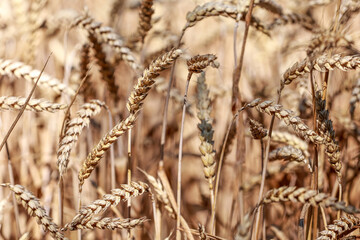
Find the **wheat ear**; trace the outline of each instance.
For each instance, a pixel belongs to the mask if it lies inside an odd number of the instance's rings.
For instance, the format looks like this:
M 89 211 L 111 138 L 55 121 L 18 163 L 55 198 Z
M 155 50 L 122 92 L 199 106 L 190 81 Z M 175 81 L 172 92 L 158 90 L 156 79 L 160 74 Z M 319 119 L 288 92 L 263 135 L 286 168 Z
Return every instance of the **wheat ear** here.
M 36 81 L 39 76 L 41 71 L 35 69 L 21 62 L 18 62 L 11 60 L 0 59 L 0 75 L 14 76 L 18 78 L 23 78 L 27 80 L 32 82 L 36 82 Z M 76 93 L 74 91 L 66 85 L 60 82 L 59 80 L 44 73 L 40 77 L 39 86 L 49 87 L 58 93 L 64 93 L 72 96 Z
M 303 153 L 305 157 L 309 158 L 310 156 L 310 154 L 308 148 L 308 143 L 307 143 L 298 137 L 294 135 L 287 132 L 274 131 L 272 132 L 271 141 L 275 143 L 280 143 L 290 145 L 301 150 Z
M 239 15 L 241 21 L 245 21 L 245 17 L 247 12 L 246 9 L 239 10 L 236 6 L 223 3 L 219 2 L 209 2 L 202 5 L 197 6 L 193 11 L 187 13 L 186 19 L 188 21 L 183 29 L 183 34 L 187 28 L 193 27 L 196 23 L 208 17 L 216 16 L 220 16 L 229 17 L 237 21 Z M 251 15 L 251 20 L 250 25 L 254 27 L 258 30 L 268 35 L 268 31 L 258 19 Z
M 291 187 L 285 186 L 275 189 L 269 190 L 261 201 L 259 205 L 272 203 L 277 202 L 286 202 L 290 201 L 295 202 L 308 203 L 313 206 L 331 207 L 336 210 L 341 210 L 347 213 L 359 213 L 360 211 L 353 206 L 346 206 L 344 202 L 337 202 L 337 198 L 331 197 L 324 193 L 319 193 L 315 190 L 311 190 L 304 188 Z
M 269 153 L 269 161 L 280 160 L 294 161 L 302 163 L 306 163 L 307 162 L 301 150 L 293 147 L 294 146 L 283 146 L 285 147 L 278 148 Z
M 121 200 L 127 201 L 131 198 L 141 195 L 149 190 L 148 184 L 141 182 L 131 182 L 131 184 L 122 184 L 120 188 L 111 190 L 111 194 L 105 194 L 102 199 L 95 200 L 94 202 L 85 207 L 83 207 L 70 223 L 67 223 L 62 230 L 64 231 L 68 230 L 72 230 L 79 229 L 83 226 L 90 222 L 94 215 L 104 212 L 111 206 L 117 206 Z
M 90 102 L 85 104 L 81 106 L 80 110 L 75 114 L 78 116 L 70 120 L 66 125 L 65 134 L 61 139 L 59 144 L 59 148 L 57 154 L 58 158 L 57 163 L 59 170 L 60 175 L 63 176 L 66 171 L 69 161 L 70 153 L 78 138 L 84 128 L 89 125 L 90 118 L 98 114 L 101 110 L 101 108 L 106 107 L 105 103 L 98 100 L 91 100 Z
M 149 220 L 144 217 L 137 219 L 130 219 L 110 218 L 111 217 L 101 218 L 103 219 L 96 217 L 94 219 L 90 221 L 83 225 L 76 225 L 74 230 L 83 229 L 107 229 L 111 230 L 120 229 L 131 229 L 141 225 Z
M 142 1 L 139 14 L 139 25 L 137 31 L 138 35 L 139 34 L 141 42 L 143 43 L 146 36 L 148 32 L 152 27 L 151 19 L 154 12 L 153 5 L 153 0 L 142 0 Z
M 310 17 L 306 15 L 302 15 L 295 13 L 290 13 L 288 14 L 284 14 L 273 20 L 273 21 L 267 28 L 267 30 L 271 31 L 272 30 L 276 27 L 285 25 L 290 24 L 299 24 L 306 29 L 310 31 L 314 31 L 318 29 L 318 27 L 314 20 Z
M 46 100 L 42 99 L 30 99 L 26 106 L 26 110 L 28 110 L 38 112 L 53 112 L 66 109 L 68 105 L 64 104 L 52 103 Z M 26 98 L 11 96 L 1 96 L 0 99 L 0 110 L 19 110 L 25 105 L 26 99 Z
M 300 62 L 296 62 L 291 68 L 287 69 L 283 76 L 282 82 L 281 83 L 283 89 L 284 85 L 289 85 L 293 81 L 299 77 L 304 76 L 310 72 L 311 66 L 316 70 L 322 72 L 326 72 L 334 70 L 336 68 L 341 70 L 346 71 L 350 69 L 356 69 L 360 67 L 360 57 L 356 55 L 344 56 L 339 55 L 341 54 L 336 54 L 332 56 L 325 55 L 320 56 L 313 61 L 312 62 L 307 58 Z
M 149 68 L 144 70 L 143 76 L 138 79 L 138 82 L 135 86 L 128 100 L 127 107 L 130 113 L 128 117 L 117 124 L 111 131 L 107 133 L 93 149 L 84 162 L 80 171 L 78 175 L 79 181 L 79 187 L 81 191 L 84 180 L 88 178 L 99 162 L 105 153 L 116 140 L 129 129 L 133 127 L 135 123 L 137 115 L 141 109 L 143 102 L 151 88 L 155 82 L 154 78 L 158 76 L 161 71 L 167 68 L 181 55 L 182 51 L 179 49 L 174 49 L 153 61 Z
M 73 21 L 72 27 L 76 26 L 81 27 L 86 30 L 89 34 L 93 35 L 94 34 L 105 43 L 112 47 L 119 56 L 116 56 L 123 60 L 131 66 L 134 70 L 138 71 L 141 67 L 137 62 L 135 58 L 129 48 L 125 47 L 123 42 L 120 37 L 116 34 L 112 28 L 108 27 L 102 27 L 100 22 L 97 22 L 91 17 L 86 14 L 78 17 Z
M 331 240 L 342 239 L 341 236 L 344 236 L 358 228 L 354 228 L 360 225 L 360 220 L 358 217 L 349 214 L 344 216 L 339 219 L 334 221 L 333 224 L 331 224 L 327 226 L 327 230 L 324 230 L 320 232 L 320 236 L 316 239 L 319 240 Z
M 41 204 L 38 198 L 37 198 L 29 191 L 20 185 L 12 185 L 7 183 L 5 184 L 1 184 L 2 187 L 6 187 L 10 189 L 14 193 L 16 198 L 19 203 L 21 203 L 26 210 L 29 215 L 36 218 L 37 223 L 42 226 L 45 230 L 50 232 L 51 236 L 55 239 L 66 239 L 60 231 L 58 226 L 53 221 L 51 217 L 49 217 L 44 208 Z
M 261 139 L 267 136 L 267 129 L 264 128 L 262 124 L 255 120 L 251 119 L 249 119 L 249 123 L 251 135 L 254 139 Z
M 343 25 L 347 23 L 353 15 L 359 12 L 360 8 L 360 3 L 357 1 L 348 1 L 347 3 L 342 6 L 341 11 L 341 15 L 339 23 Z

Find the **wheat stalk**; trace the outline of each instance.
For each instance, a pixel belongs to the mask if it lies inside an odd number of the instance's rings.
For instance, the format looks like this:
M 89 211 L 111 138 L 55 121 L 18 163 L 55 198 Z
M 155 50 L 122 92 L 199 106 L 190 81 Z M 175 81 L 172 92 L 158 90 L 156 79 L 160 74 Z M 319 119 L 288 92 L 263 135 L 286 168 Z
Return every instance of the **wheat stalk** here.
M 106 107 L 105 103 L 98 100 L 91 100 L 90 102 L 85 104 L 81 106 L 80 110 L 75 114 L 78 116 L 70 120 L 66 125 L 65 129 L 65 133 L 62 137 L 60 141 L 58 150 L 57 155 L 57 163 L 59 170 L 60 175 L 63 176 L 66 171 L 69 161 L 70 153 L 78 138 L 84 128 L 89 125 L 90 118 L 98 114 L 101 110 L 101 108 Z
M 80 191 L 81 191 L 84 180 L 88 178 L 99 162 L 105 153 L 116 140 L 129 129 L 133 127 L 135 123 L 137 115 L 141 109 L 143 102 L 154 83 L 155 82 L 154 78 L 158 76 L 161 71 L 169 67 L 175 59 L 179 57 L 182 52 L 180 49 L 174 49 L 153 61 L 149 68 L 144 70 L 143 76 L 138 79 L 138 82 L 135 86 L 133 91 L 132 91 L 128 100 L 127 107 L 130 113 L 128 117 L 117 124 L 111 131 L 107 133 L 93 149 L 89 154 L 83 164 L 81 169 L 78 174 Z
M 346 206 L 344 202 L 337 202 L 337 198 L 331 197 L 324 193 L 319 193 L 315 190 L 309 190 L 305 188 L 290 187 L 286 186 L 281 187 L 276 189 L 272 189 L 268 191 L 262 199 L 259 205 L 267 204 L 277 202 L 286 202 L 290 201 L 293 202 L 308 203 L 313 206 L 331 207 L 336 210 L 341 210 L 347 213 L 359 213 L 359 210 L 352 206 Z
M 339 219 L 334 221 L 333 224 L 328 225 L 326 230 L 320 231 L 320 236 L 316 239 L 319 240 L 334 240 L 342 238 L 339 236 L 343 236 L 355 230 L 356 228 L 360 223 L 360 219 L 358 217 L 349 214 L 344 216 Z
M 143 194 L 143 193 L 148 192 L 149 188 L 147 184 L 142 182 L 131 182 L 131 184 L 122 184 L 120 188 L 111 190 L 111 194 L 105 194 L 102 199 L 95 200 L 94 202 L 82 208 L 79 212 L 73 219 L 70 223 L 65 224 L 64 228 L 62 228 L 62 231 L 78 229 L 90 222 L 94 215 L 105 212 L 110 206 L 114 206 L 118 205 L 121 200 L 127 201 L 131 198 L 133 198 Z
M 42 99 L 30 99 L 26 106 L 26 110 L 28 110 L 36 112 L 52 112 L 52 113 L 57 111 L 66 109 L 68 105 L 64 104 L 52 103 L 46 100 Z M 0 99 L 0 110 L 19 110 L 24 106 L 26 102 L 26 98 L 21 97 L 9 96 L 1 96 Z
M 59 227 L 53 221 L 51 217 L 49 217 L 44 208 L 41 204 L 38 198 L 37 198 L 29 191 L 20 185 L 12 185 L 7 183 L 5 184 L 0 184 L 2 187 L 6 187 L 10 189 L 14 193 L 16 198 L 19 203 L 21 203 L 26 210 L 29 215 L 36 218 L 37 223 L 43 227 L 47 231 L 49 231 L 51 236 L 55 239 L 66 239 L 63 234 L 59 231 Z
M 11 60 L 0 59 L 0 75 L 14 76 L 18 78 L 23 78 L 31 82 L 36 82 L 37 78 L 40 77 L 39 86 L 49 87 L 58 93 L 64 93 L 72 96 L 76 93 L 74 91 L 66 85 L 60 82 L 59 80 L 44 73 L 40 76 L 40 72 L 42 72 L 29 66 L 24 64 L 24 63 Z

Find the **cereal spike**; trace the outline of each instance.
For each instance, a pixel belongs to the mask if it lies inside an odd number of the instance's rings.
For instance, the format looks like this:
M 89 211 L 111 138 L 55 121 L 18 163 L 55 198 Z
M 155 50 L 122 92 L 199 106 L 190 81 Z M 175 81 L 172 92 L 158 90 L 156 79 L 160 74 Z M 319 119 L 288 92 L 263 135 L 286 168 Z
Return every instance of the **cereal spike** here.
M 360 78 L 358 78 L 352 92 L 352 95 L 350 101 L 350 111 L 351 117 L 353 120 L 354 116 L 355 108 L 356 103 L 360 101 Z
M 18 62 L 11 60 L 0 59 L 0 75 L 14 76 L 18 78 L 23 78 L 31 82 L 35 83 L 41 72 L 41 71 L 35 69 L 21 62 Z M 41 86 L 48 87 L 52 89 L 58 93 L 64 93 L 72 96 L 76 93 L 74 91 L 66 85 L 62 83 L 57 79 L 46 74 L 47 73 L 42 73 L 38 85 Z
M 6 187 L 10 189 L 14 193 L 16 198 L 19 203 L 21 203 L 26 210 L 29 215 L 35 218 L 38 224 L 44 227 L 45 230 L 50 232 L 50 235 L 55 239 L 66 239 L 60 231 L 58 226 L 53 221 L 51 217 L 49 217 L 44 208 L 41 204 L 38 198 L 37 198 L 29 191 L 20 185 L 12 185 L 7 183 L 5 184 L 1 184 L 2 187 Z
M 324 230 L 320 232 L 320 236 L 316 239 L 319 240 L 333 240 L 340 239 L 340 236 L 344 236 L 357 228 L 354 227 L 359 226 L 360 222 L 359 218 L 353 215 L 348 214 L 335 221 L 331 224 L 327 226 L 327 230 Z
M 176 49 L 169 52 L 161 56 L 154 61 L 152 63 L 149 68 L 144 70 L 143 76 L 138 79 L 138 82 L 135 86 L 128 100 L 127 107 L 130 113 L 128 117 L 117 124 L 111 131 L 107 133 L 93 149 L 89 154 L 83 164 L 78 174 L 80 191 L 85 180 L 89 177 L 91 173 L 95 168 L 105 153 L 116 140 L 129 129 L 133 127 L 135 123 L 138 112 L 140 111 L 143 104 L 143 102 L 154 83 L 155 82 L 154 78 L 158 76 L 161 71 L 171 66 L 172 63 L 179 57 L 182 52 L 180 49 Z
M 255 139 L 261 139 L 267 136 L 267 129 L 264 128 L 262 124 L 255 120 L 251 119 L 249 119 L 249 121 L 251 136 Z
M 141 195 L 149 190 L 148 184 L 141 182 L 131 182 L 130 186 L 129 184 L 122 184 L 120 188 L 111 190 L 111 194 L 105 194 L 102 199 L 95 200 L 94 202 L 85 207 L 83 207 L 70 223 L 66 224 L 62 230 L 62 231 L 71 230 L 76 230 L 82 227 L 79 225 L 86 226 L 90 221 L 94 215 L 105 212 L 110 206 L 114 206 L 118 205 L 121 200 L 126 201 L 134 197 Z
M 245 17 L 247 12 L 246 9 L 239 11 L 236 6 L 223 3 L 219 2 L 209 2 L 202 5 L 198 5 L 193 11 L 187 13 L 186 20 L 188 21 L 183 29 L 183 33 L 188 28 L 193 26 L 198 22 L 208 17 L 215 16 L 220 16 L 229 17 L 235 20 L 237 20 L 238 15 L 240 15 L 240 20 L 245 21 Z M 262 24 L 259 19 L 252 16 L 250 25 L 254 27 L 258 30 L 268 35 L 269 35 L 267 30 Z
M 337 202 L 337 198 L 331 197 L 324 193 L 318 193 L 314 190 L 309 190 L 305 188 L 290 187 L 286 186 L 282 186 L 282 187 L 268 191 L 265 196 L 261 201 L 259 205 L 272 203 L 277 202 L 285 202 L 289 201 L 296 202 L 300 202 L 304 204 L 307 203 L 311 204 L 312 206 L 316 206 L 331 207 L 336 210 L 341 210 L 347 213 L 359 213 L 359 210 L 352 206 L 345 206 L 345 202 Z
M 301 150 L 293 147 L 291 146 L 283 146 L 285 147 L 278 148 L 269 153 L 269 161 L 280 160 L 294 161 L 302 163 L 306 163 L 306 159 L 303 154 Z
M 204 55 L 197 55 L 191 58 L 187 61 L 188 71 L 192 73 L 199 73 L 203 71 L 206 67 L 211 66 L 215 68 L 218 68 L 220 64 L 215 61 L 217 58 L 215 55 L 211 54 L 206 54 Z
M 318 29 L 318 27 L 317 25 L 312 18 L 306 15 L 300 15 L 296 13 L 289 13 L 291 14 L 286 14 L 282 15 L 274 20 L 267 28 L 267 30 L 272 31 L 275 27 L 290 24 L 299 24 L 309 31 L 313 31 Z
M 73 118 L 67 123 L 65 133 L 61 139 L 59 144 L 59 148 L 57 154 L 58 158 L 57 163 L 61 177 L 65 173 L 69 162 L 70 153 L 78 138 L 84 128 L 89 125 L 90 118 L 96 115 L 100 112 L 102 107 L 106 107 L 105 103 L 98 100 L 91 100 L 90 102 L 83 105 L 77 113 L 77 117 Z
M 128 219 L 112 218 L 108 217 L 104 218 L 97 218 L 97 217 L 92 220 L 91 220 L 84 225 L 76 225 L 75 228 L 70 230 L 85 229 L 107 229 L 111 230 L 120 229 L 131 229 L 137 227 L 141 225 L 145 222 L 150 220 L 145 217 L 144 217 L 137 219 Z
M 52 103 L 46 100 L 42 99 L 30 99 L 28 103 L 27 102 L 26 110 L 28 110 L 38 112 L 53 112 L 66 109 L 68 105 L 64 104 Z M 11 96 L 1 96 L 0 99 L 0 110 L 19 110 L 25 105 L 26 99 L 26 98 Z
M 152 16 L 154 12 L 153 5 L 153 0 L 143 0 L 141 4 L 141 6 L 139 14 L 139 24 L 138 29 L 137 31 L 140 37 L 141 42 L 143 43 L 148 31 L 152 28 L 152 24 L 151 22 Z

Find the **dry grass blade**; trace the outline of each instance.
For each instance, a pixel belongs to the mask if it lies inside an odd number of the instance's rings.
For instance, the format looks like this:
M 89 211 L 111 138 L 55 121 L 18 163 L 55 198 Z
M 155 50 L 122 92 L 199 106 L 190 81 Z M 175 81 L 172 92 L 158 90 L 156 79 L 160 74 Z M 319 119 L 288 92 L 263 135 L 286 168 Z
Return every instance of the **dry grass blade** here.
M 35 82 L 40 75 L 41 71 L 35 69 L 21 62 L 18 62 L 11 60 L 0 59 L 0 75 L 14 76 L 18 78 L 23 78 L 31 82 Z M 44 73 L 42 73 L 38 85 L 41 86 L 48 87 L 52 89 L 58 93 L 64 93 L 73 96 L 76 92 L 70 88 L 66 85 L 60 82 L 59 80 Z
M 135 123 L 137 114 L 141 109 L 143 102 L 151 88 L 155 82 L 154 78 L 158 76 L 161 71 L 167 68 L 179 57 L 182 52 L 180 49 L 175 50 L 175 49 L 161 56 L 154 61 L 152 63 L 149 68 L 144 70 L 143 76 L 138 79 L 138 81 L 130 95 L 127 105 L 130 115 L 125 119 L 116 125 L 111 131 L 107 133 L 93 149 L 84 162 L 78 176 L 80 182 L 79 185 L 81 191 L 85 179 L 87 179 L 105 153 L 116 140 L 129 129 L 133 127 Z
M 68 122 L 65 127 L 65 133 L 62 137 L 59 144 L 59 148 L 57 153 L 58 157 L 57 163 L 61 177 L 65 173 L 69 162 L 70 153 L 78 138 L 84 128 L 89 125 L 90 118 L 96 115 L 100 112 L 102 107 L 106 107 L 105 103 L 98 100 L 93 100 L 88 103 L 84 104 L 76 114 L 77 116 Z
M 61 110 L 67 109 L 67 105 L 65 104 L 52 103 L 46 100 L 42 99 L 30 99 L 26 106 L 25 110 L 28 110 L 36 112 L 55 112 Z M 0 110 L 19 110 L 24 106 L 26 102 L 26 98 L 21 97 L 9 96 L 1 96 L 0 99 Z
M 239 11 L 237 7 L 233 5 L 229 5 L 224 3 L 218 2 L 209 2 L 199 6 L 198 6 L 192 11 L 187 13 L 186 19 L 188 21 L 183 29 L 183 34 L 186 29 L 194 26 L 198 22 L 208 17 L 216 16 L 220 16 L 229 17 L 235 20 L 240 16 L 240 20 L 245 21 L 245 17 L 247 12 L 245 9 Z M 263 25 L 260 20 L 252 16 L 250 25 L 254 27 L 258 30 L 268 35 L 267 29 Z
M 334 240 L 339 239 L 345 236 L 351 232 L 355 230 L 356 230 L 360 223 L 360 219 L 357 217 L 353 215 L 346 215 L 335 221 L 334 220 L 333 224 L 328 225 L 326 230 L 320 232 L 320 236 L 316 239 L 319 240 Z
M 24 188 L 22 185 L 1 184 L 2 187 L 6 187 L 10 189 L 14 193 L 16 198 L 18 202 L 22 204 L 27 211 L 30 216 L 35 217 L 39 225 L 43 226 L 45 230 L 50 232 L 51 236 L 55 239 L 66 239 L 62 233 L 60 232 L 59 228 L 48 215 L 38 199 L 29 191 Z
M 276 189 L 272 189 L 267 192 L 262 200 L 259 205 L 272 203 L 277 202 L 286 202 L 290 201 L 293 202 L 308 203 L 314 206 L 331 207 L 336 210 L 341 210 L 347 213 L 351 214 L 360 212 L 359 210 L 352 206 L 346 206 L 344 202 L 338 202 L 336 198 L 331 197 L 324 193 L 319 193 L 315 190 L 311 190 L 304 188 L 291 187 L 285 186 Z
M 113 218 L 107 217 L 105 218 L 95 218 L 91 220 L 84 225 L 76 225 L 76 229 L 72 229 L 72 230 L 83 229 L 107 229 L 111 230 L 122 229 L 131 229 L 140 226 L 145 222 L 150 221 L 144 217 L 137 219 L 127 219 Z
M 73 230 L 80 229 L 85 226 L 90 222 L 94 215 L 104 212 L 111 206 L 115 206 L 119 204 L 121 200 L 125 201 L 143 194 L 143 193 L 148 192 L 149 188 L 147 184 L 142 182 L 131 182 L 131 185 L 126 184 L 122 184 L 120 188 L 111 190 L 111 194 L 105 194 L 102 199 L 95 200 L 94 202 L 85 207 L 83 207 L 70 223 L 67 223 L 62 230 L 64 231 L 69 230 Z

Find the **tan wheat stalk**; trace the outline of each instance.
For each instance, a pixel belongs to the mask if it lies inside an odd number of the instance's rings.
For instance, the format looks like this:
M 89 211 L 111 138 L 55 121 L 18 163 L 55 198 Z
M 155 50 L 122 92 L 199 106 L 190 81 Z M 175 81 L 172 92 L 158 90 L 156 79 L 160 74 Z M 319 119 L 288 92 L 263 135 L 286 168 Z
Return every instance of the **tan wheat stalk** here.
M 84 162 L 78 176 L 79 180 L 79 187 L 81 191 L 84 180 L 88 178 L 99 162 L 105 153 L 116 140 L 129 129 L 133 127 L 135 123 L 137 114 L 141 109 L 143 102 L 154 83 L 155 82 L 154 78 L 158 76 L 161 71 L 167 68 L 181 55 L 182 51 L 179 49 L 174 49 L 167 53 L 166 53 L 153 61 L 149 68 L 144 70 L 143 76 L 138 79 L 138 82 L 135 86 L 133 91 L 132 91 L 128 100 L 127 107 L 130 113 L 128 117 L 117 124 L 111 131 L 107 133 L 93 149 Z
M 34 83 L 40 75 L 40 71 L 35 69 L 29 66 L 24 64 L 24 63 L 11 60 L 0 59 L 0 75 L 14 76 L 18 78 L 23 78 Z M 75 93 L 75 91 L 66 85 L 62 83 L 57 79 L 45 73 L 43 73 L 40 78 L 39 82 L 39 86 L 49 87 L 58 93 L 64 93 L 73 96 Z
M 70 120 L 66 125 L 65 129 L 65 133 L 62 137 L 59 144 L 59 148 L 57 154 L 58 156 L 57 163 L 60 175 L 63 176 L 66 171 L 69 161 L 70 153 L 78 138 L 84 128 L 89 125 L 90 118 L 98 114 L 101 110 L 101 108 L 106 107 L 105 103 L 98 100 L 91 100 L 90 102 L 85 104 L 81 106 L 80 110 L 75 114 L 78 116 Z
M 326 193 L 319 193 L 315 190 L 311 190 L 304 188 L 291 187 L 285 186 L 276 189 L 272 189 L 267 192 L 262 200 L 261 199 L 260 205 L 272 203 L 277 202 L 286 202 L 290 201 L 293 202 L 308 203 L 313 206 L 330 207 L 336 210 L 341 210 L 347 213 L 359 213 L 359 210 L 352 206 L 346 206 L 344 202 L 338 202 L 336 198 L 328 196 Z
M 302 163 L 306 163 L 307 161 L 303 154 L 301 150 L 289 145 L 279 148 L 278 148 L 269 153 L 269 161 L 280 160 L 294 161 Z
M 53 221 L 51 217 L 49 217 L 44 208 L 41 204 L 38 198 L 37 198 L 29 191 L 20 185 L 12 185 L 7 183 L 5 184 L 1 184 L 2 187 L 6 187 L 10 189 L 14 193 L 16 198 L 19 203 L 21 203 L 26 210 L 29 215 L 36 218 L 37 223 L 42 226 L 45 230 L 50 232 L 51 236 L 55 239 L 66 239 L 60 231 L 58 226 Z
M 255 120 L 251 119 L 249 119 L 249 123 L 251 135 L 254 139 L 261 139 L 267 136 L 267 129 L 264 128 L 262 124 Z
M 353 88 L 350 101 L 350 111 L 351 117 L 353 120 L 354 116 L 355 108 L 356 103 L 360 101 L 360 78 L 358 78 L 356 82 L 354 87 Z
M 52 103 L 44 99 L 30 99 L 26 106 L 26 110 L 28 110 L 38 112 L 53 112 L 66 109 L 68 105 L 64 104 Z M 0 99 L 0 110 L 20 110 L 25 104 L 26 100 L 27 99 L 22 97 L 8 96 L 1 96 Z
M 310 17 L 306 15 L 302 15 L 295 13 L 291 13 L 287 14 L 284 14 L 273 20 L 273 22 L 267 26 L 267 30 L 271 31 L 272 30 L 276 27 L 285 25 L 290 24 L 299 24 L 306 29 L 310 31 L 315 31 L 319 28 L 318 27 L 314 20 Z
M 86 30 L 89 34 L 93 35 L 94 34 L 105 43 L 114 49 L 118 57 L 128 63 L 134 70 L 138 71 L 141 67 L 137 62 L 130 49 L 124 46 L 124 43 L 119 36 L 115 33 L 113 29 L 109 27 L 102 27 L 100 22 L 97 22 L 91 17 L 86 14 L 77 17 L 72 24 L 72 27 L 81 27 Z
M 320 232 L 320 236 L 316 239 L 319 240 L 331 240 L 342 239 L 341 235 L 342 236 L 345 236 L 351 232 L 355 230 L 356 230 L 360 223 L 360 219 L 358 217 L 349 214 L 344 216 L 339 219 L 334 221 L 333 224 L 327 225 L 327 229 Z
M 216 16 L 220 16 L 229 17 L 237 21 L 239 15 L 241 21 L 245 21 L 245 17 L 247 12 L 246 9 L 239 10 L 236 6 L 223 3 L 219 2 L 209 2 L 202 5 L 197 6 L 193 11 L 187 13 L 186 19 L 187 21 L 182 34 L 186 31 L 186 29 L 194 26 L 198 22 L 208 17 Z M 258 30 L 268 35 L 267 29 L 263 25 L 260 20 L 251 15 L 251 26 L 255 27 Z
M 79 212 L 73 219 L 70 223 L 65 224 L 63 231 L 69 230 L 73 230 L 78 229 L 90 222 L 94 215 L 105 212 L 110 206 L 115 206 L 119 204 L 121 200 L 127 201 L 131 198 L 136 197 L 143 194 L 143 193 L 148 192 L 149 188 L 147 184 L 139 181 L 140 182 L 131 182 L 131 184 L 122 184 L 120 188 L 111 190 L 111 194 L 106 194 L 100 199 L 96 200 L 92 203 L 82 208 Z
M 151 22 L 152 16 L 154 12 L 153 5 L 153 0 L 142 0 L 142 1 L 139 14 L 139 25 L 137 31 L 140 37 L 140 41 L 143 43 L 148 31 L 152 28 L 152 24 Z
M 90 221 L 83 225 L 76 225 L 75 228 L 70 230 L 85 229 L 107 229 L 111 230 L 122 229 L 131 229 L 137 227 L 149 220 L 144 217 L 137 219 L 130 219 L 110 218 L 111 217 L 101 218 L 95 217 L 94 219 Z

